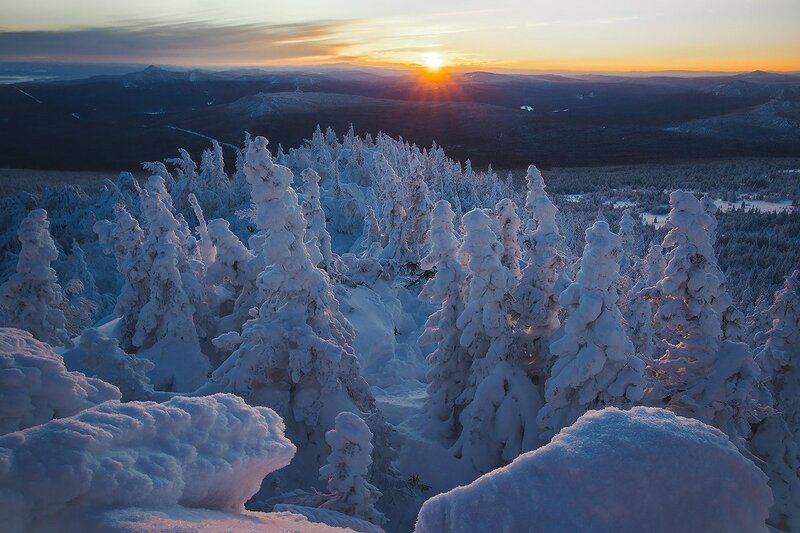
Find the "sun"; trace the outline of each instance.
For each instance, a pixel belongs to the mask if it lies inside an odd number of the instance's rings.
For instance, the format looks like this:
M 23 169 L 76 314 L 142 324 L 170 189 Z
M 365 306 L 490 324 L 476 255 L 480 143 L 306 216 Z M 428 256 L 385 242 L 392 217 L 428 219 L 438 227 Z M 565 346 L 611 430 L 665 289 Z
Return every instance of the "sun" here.
M 446 65 L 443 57 L 439 53 L 435 53 L 426 53 L 422 54 L 422 64 L 428 71 L 432 72 L 436 72 Z

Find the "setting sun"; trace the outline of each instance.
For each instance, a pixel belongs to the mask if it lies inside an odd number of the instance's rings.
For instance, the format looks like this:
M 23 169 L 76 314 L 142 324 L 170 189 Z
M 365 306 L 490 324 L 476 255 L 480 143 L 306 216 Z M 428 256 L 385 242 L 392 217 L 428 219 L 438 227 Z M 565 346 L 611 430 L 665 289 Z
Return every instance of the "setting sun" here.
M 422 65 L 428 70 L 434 72 L 439 70 L 443 67 L 445 63 L 443 58 L 440 54 L 436 53 L 426 53 L 422 55 Z

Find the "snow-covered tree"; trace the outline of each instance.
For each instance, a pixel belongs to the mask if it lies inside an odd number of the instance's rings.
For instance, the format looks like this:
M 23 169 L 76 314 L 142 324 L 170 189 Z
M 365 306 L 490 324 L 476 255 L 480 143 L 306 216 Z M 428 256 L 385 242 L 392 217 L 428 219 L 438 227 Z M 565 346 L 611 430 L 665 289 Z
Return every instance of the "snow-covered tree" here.
M 565 267 L 566 260 L 557 250 L 557 246 L 561 239 L 556 222 L 557 210 L 545 191 L 545 185 L 541 174 L 535 166 L 529 165 L 526 178 L 528 191 L 525 205 L 528 217 L 521 243 L 527 255 L 527 264 L 522 273 L 521 279 L 513 294 L 512 310 L 516 320 L 518 349 L 524 356 L 531 359 L 539 374 L 544 374 L 549 359 L 548 340 L 560 325 L 558 314 L 560 309 L 556 287 L 560 270 Z
M 162 178 L 153 175 L 148 181 L 142 196 L 142 209 L 145 222 L 145 237 L 142 247 L 142 251 L 147 267 L 148 294 L 146 303 L 138 311 L 136 330 L 132 340 L 133 344 L 140 349 L 147 349 L 160 340 L 174 340 L 199 349 L 197 333 L 193 320 L 194 308 L 185 291 L 179 265 L 180 244 L 177 234 L 179 223 L 170 211 Z
M 632 265 L 631 257 L 638 253 L 636 249 L 636 221 L 631 214 L 630 209 L 625 209 L 619 223 L 619 236 L 621 240 L 623 253 L 622 254 L 620 264 L 620 271 L 623 276 L 629 276 Z
M 795 270 L 785 281 L 783 288 L 776 292 L 774 302 L 769 311 L 772 321 L 772 327 L 758 338 L 764 343 L 756 352 L 756 359 L 763 370 L 762 381 L 766 384 L 776 408 L 784 415 L 800 447 L 800 270 Z
M 251 186 L 257 226 L 261 232 L 260 251 L 266 268 L 258 275 L 257 284 L 261 305 L 257 316 L 246 323 L 241 335 L 241 345 L 214 374 L 209 387 L 236 393 L 247 398 L 255 405 L 269 404 L 289 420 L 303 423 L 310 427 L 331 427 L 333 420 L 320 419 L 321 411 L 332 402 L 351 409 L 371 410 L 373 399 L 368 386 L 360 375 L 360 367 L 352 348 L 353 330 L 340 311 L 327 274 L 313 265 L 304 240 L 307 223 L 301 212 L 296 193 L 292 188 L 293 174 L 288 168 L 273 163 L 264 137 L 255 137 L 247 151 L 244 171 Z
M 599 221 L 585 231 L 586 244 L 575 281 L 560 296 L 560 303 L 568 310 L 562 336 L 551 344 L 551 351 L 555 359 L 551 374 L 545 384 L 545 404 L 538 414 L 539 423 L 549 437 L 571 424 L 589 410 L 612 406 L 623 408 L 630 407 L 643 397 L 645 387 L 644 362 L 635 355 L 633 345 L 626 333 L 622 316 L 617 306 L 617 283 L 619 275 L 619 259 L 622 253 L 620 237 L 611 232 L 607 222 Z
M 507 295 L 517 281 L 501 261 L 503 247 L 492 227 L 495 220 L 480 209 L 474 209 L 463 216 L 464 239 L 459 253 L 468 261 L 469 275 L 469 286 L 465 309 L 456 320 L 456 326 L 461 332 L 460 342 L 472 361 L 468 385 L 458 402 L 466 405 L 459 418 L 463 429 L 453 448 L 455 455 L 468 461 L 477 472 L 485 472 L 513 459 L 520 454 L 535 448 L 539 443 L 534 411 L 540 406 L 540 393 L 523 370 L 516 365 L 515 352 L 511 347 L 513 336 L 506 305 Z
M 125 350 L 133 347 L 133 336 L 137 326 L 139 311 L 147 303 L 148 293 L 148 266 L 142 251 L 144 240 L 144 234 L 137 220 L 129 213 L 124 204 L 114 205 L 114 221 L 98 221 L 93 227 L 106 253 L 112 253 L 115 258 L 118 270 L 123 276 L 123 286 L 120 294 L 117 298 L 114 313 L 120 319 L 117 328 L 117 336 Z
M 16 271 L 7 281 L 0 286 L 0 319 L 4 325 L 26 330 L 42 341 L 55 345 L 69 344 L 70 340 L 66 329 L 66 319 L 63 311 L 64 303 L 64 293 L 58 282 L 55 270 L 49 265 L 58 258 L 58 251 L 49 230 L 49 223 L 46 210 L 36 208 L 24 218 L 18 230 L 18 237 L 21 244 Z
M 660 355 L 657 345 L 658 341 L 653 322 L 653 310 L 652 297 L 653 291 L 646 290 L 656 285 L 663 276 L 666 263 L 661 245 L 654 244 L 649 247 L 648 253 L 639 264 L 640 270 L 638 281 L 631 289 L 627 299 L 626 318 L 631 338 L 637 353 L 646 361 L 650 361 Z
M 361 247 L 363 251 L 363 256 L 367 258 L 374 258 L 379 257 L 382 251 L 382 243 L 383 237 L 380 223 L 378 221 L 373 207 L 369 206 L 367 210 L 367 214 L 365 221 L 364 229 L 362 233 L 362 238 Z
M 409 250 L 408 261 L 416 265 L 426 252 L 428 237 L 431 221 L 431 211 L 432 205 L 427 185 L 424 179 L 422 164 L 415 156 L 410 163 L 411 171 L 406 184 L 405 203 L 406 219 L 403 227 L 405 234 L 405 240 Z
M 469 377 L 470 357 L 460 343 L 461 330 L 457 327 L 457 321 L 464 309 L 463 293 L 466 277 L 466 273 L 458 258 L 459 243 L 454 234 L 453 220 L 455 216 L 447 200 L 440 200 L 435 204 L 432 214 L 430 236 L 430 252 L 421 260 L 421 267 L 425 270 L 435 269 L 437 274 L 425 284 L 418 298 L 429 303 L 442 305 L 426 320 L 425 329 L 418 341 L 421 346 L 432 345 L 436 348 L 426 357 L 430 368 L 427 375 L 429 400 L 434 415 L 443 421 L 449 421 L 451 428 L 457 422 L 459 411 L 456 404 L 466 388 Z
M 754 426 L 753 434 L 749 441 L 749 447 L 753 454 L 761 460 L 758 464 L 769 478 L 769 484 L 772 491 L 774 502 L 771 508 L 768 523 L 779 530 L 786 531 L 800 531 L 800 446 L 782 413 L 775 412 Z
M 517 207 L 512 200 L 506 198 L 497 202 L 495 208 L 495 214 L 501 228 L 501 241 L 504 249 L 501 261 L 505 265 L 518 280 L 521 276 L 520 264 L 521 254 L 521 250 L 518 240 L 522 223 L 516 211 Z
M 206 281 L 214 285 L 224 285 L 233 292 L 232 296 L 234 300 L 246 287 L 254 287 L 256 273 L 252 272 L 252 268 L 250 264 L 254 257 L 253 253 L 248 249 L 230 229 L 230 223 L 224 219 L 213 219 L 207 225 L 208 236 L 216 251 L 215 261 L 207 266 Z
M 333 255 L 331 247 L 331 238 L 326 226 L 326 220 L 320 199 L 319 174 L 310 168 L 303 170 L 301 175 L 304 183 L 303 194 L 302 213 L 307 222 L 305 241 L 309 249 L 313 264 L 329 272 L 333 264 Z
M 403 205 L 405 195 L 402 182 L 383 154 L 378 153 L 374 155 L 376 171 L 380 185 L 380 201 L 382 208 L 383 249 L 380 258 L 394 260 L 400 263 L 404 262 L 409 253 L 404 226 L 406 215 L 406 211 Z
M 329 493 L 320 507 L 327 508 L 380 525 L 385 521 L 385 517 L 375 507 L 375 503 L 381 496 L 381 492 L 366 480 L 366 476 L 372 460 L 373 445 L 372 440 L 373 435 L 364 421 L 356 414 L 349 412 L 342 412 L 336 416 L 333 429 L 326 432 L 325 439 L 331 449 L 327 464 L 320 469 L 320 479 L 326 482 Z
M 722 314 L 730 305 L 730 297 L 724 287 L 724 276 L 718 266 L 712 242 L 713 218 L 706 213 L 697 198 L 688 192 L 676 191 L 670 195 L 671 210 L 664 224 L 668 231 L 661 246 L 668 250 L 664 277 L 655 286 L 659 296 L 659 306 L 655 314 L 658 329 L 665 335 L 668 348 L 664 356 L 655 363 L 656 374 L 669 398 L 667 405 L 679 415 L 695 418 L 723 430 L 734 439 L 749 434 L 748 419 L 753 408 L 755 386 L 760 372 L 746 344 L 723 340 L 722 327 Z
M 212 241 L 209 236 L 206 222 L 203 211 L 195 195 L 190 192 L 188 200 L 198 222 L 197 230 L 199 237 L 199 250 L 202 263 L 204 269 L 215 262 L 217 252 Z
M 174 187 L 171 190 L 176 202 L 176 207 L 179 212 L 183 212 L 188 206 L 188 193 L 197 192 L 197 165 L 192 159 L 189 153 L 181 147 L 178 151 L 179 157 L 165 159 L 165 162 L 169 163 L 175 166 L 176 174 Z
M 95 328 L 89 328 L 84 330 L 74 348 L 64 353 L 64 362 L 71 371 L 78 371 L 88 376 L 95 377 L 114 385 L 122 392 L 122 401 L 145 401 L 159 398 L 159 394 L 154 391 L 147 376 L 154 366 L 149 360 L 125 353 L 119 346 L 119 342 L 114 338 L 107 337 Z

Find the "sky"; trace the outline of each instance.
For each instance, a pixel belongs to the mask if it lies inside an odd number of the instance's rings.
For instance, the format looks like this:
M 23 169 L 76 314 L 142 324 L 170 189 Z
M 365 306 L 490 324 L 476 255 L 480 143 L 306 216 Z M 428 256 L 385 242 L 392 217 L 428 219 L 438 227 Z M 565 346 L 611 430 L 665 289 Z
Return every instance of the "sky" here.
M 405 66 L 439 61 L 450 67 L 467 68 L 554 71 L 599 71 L 606 72 L 683 70 L 716 71 L 800 71 L 800 0 L 560 0 L 499 0 L 476 2 L 468 0 L 408 0 L 389 2 L 370 0 L 332 0 L 326 1 L 276 0 L 0 0 L 0 61 L 57 61 L 152 64 L 215 67 L 351 63 L 363 66 Z

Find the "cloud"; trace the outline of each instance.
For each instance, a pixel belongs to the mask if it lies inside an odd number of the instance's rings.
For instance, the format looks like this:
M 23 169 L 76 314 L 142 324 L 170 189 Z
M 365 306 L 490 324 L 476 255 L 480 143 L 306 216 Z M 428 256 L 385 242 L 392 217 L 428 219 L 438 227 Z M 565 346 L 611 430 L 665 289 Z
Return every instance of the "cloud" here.
M 158 24 L 138 22 L 115 26 L 55 31 L 0 31 L 0 60 L 33 60 L 107 62 L 146 62 L 194 65 L 252 65 L 285 61 L 320 61 L 339 60 L 354 43 L 345 36 L 345 29 L 352 21 L 323 21 L 286 24 L 241 24 L 221 25 L 206 21 L 199 21 Z
M 599 26 L 616 24 L 636 20 L 640 18 L 637 16 L 627 16 L 625 17 L 606 17 L 587 19 L 569 19 L 545 21 L 527 23 L 526 27 L 570 26 Z

